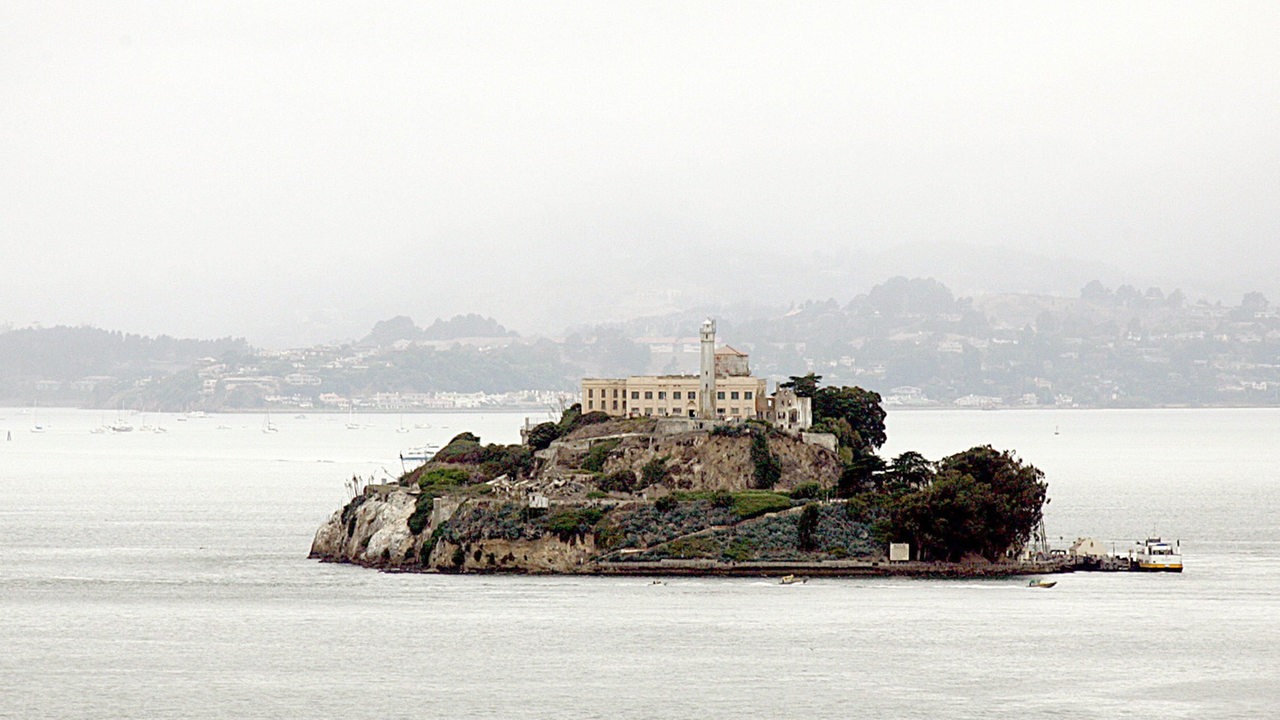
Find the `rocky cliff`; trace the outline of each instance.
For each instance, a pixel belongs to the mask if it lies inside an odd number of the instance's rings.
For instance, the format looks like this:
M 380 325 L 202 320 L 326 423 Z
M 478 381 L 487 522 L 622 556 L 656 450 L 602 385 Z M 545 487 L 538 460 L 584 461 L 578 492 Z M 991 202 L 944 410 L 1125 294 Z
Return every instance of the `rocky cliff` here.
M 371 486 L 328 519 L 315 534 L 310 557 L 375 567 L 422 571 L 582 573 L 599 571 L 599 561 L 626 553 L 648 553 L 645 557 L 668 558 L 698 547 L 702 553 L 728 553 L 728 543 L 676 543 L 674 554 L 667 546 L 685 536 L 800 507 L 805 501 L 787 494 L 801 485 L 828 490 L 838 478 L 840 465 L 833 452 L 790 435 L 771 433 L 765 445 L 779 471 L 771 489 L 760 490 L 751 432 L 651 432 L 639 432 L 629 428 L 595 428 L 595 434 L 567 437 L 540 453 L 527 473 L 484 480 L 479 465 L 432 463 L 392 484 Z M 795 516 L 779 523 L 784 540 L 770 542 L 775 553 L 797 533 Z M 846 541 L 839 549 L 821 548 L 844 558 L 857 551 Z M 750 559 L 752 554 L 740 541 L 732 549 L 734 558 Z

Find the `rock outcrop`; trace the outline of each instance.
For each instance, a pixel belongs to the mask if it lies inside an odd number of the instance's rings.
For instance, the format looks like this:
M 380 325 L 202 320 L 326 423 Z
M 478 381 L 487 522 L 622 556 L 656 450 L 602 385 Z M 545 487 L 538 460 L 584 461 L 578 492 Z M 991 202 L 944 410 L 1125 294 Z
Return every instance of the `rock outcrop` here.
M 600 521 L 605 517 L 631 517 L 624 508 L 642 508 L 673 492 L 717 492 L 723 495 L 753 491 L 756 484 L 751 432 L 636 432 L 634 428 L 618 428 L 626 431 L 602 436 L 569 437 L 540 453 L 531 471 L 513 478 L 504 474 L 482 484 L 474 480 L 477 467 L 458 463 L 433 463 L 393 484 L 370 486 L 317 530 L 310 552 L 312 558 L 375 567 L 421 571 L 565 573 L 597 572 L 598 562 L 613 549 L 629 546 L 637 552 L 636 539 L 617 536 L 624 526 Z M 767 445 L 781 471 L 775 489 L 785 492 L 808 482 L 831 488 L 839 477 L 840 464 L 833 452 L 790 435 L 770 433 Z M 716 515 L 686 505 L 685 516 L 683 532 L 699 531 L 702 526 L 735 521 L 723 503 Z M 639 480 L 634 487 L 599 491 L 600 477 L 626 471 Z M 664 468 L 660 479 L 645 478 L 645 466 L 656 462 Z M 775 510 L 790 507 L 787 495 L 774 495 Z M 597 473 L 584 468 L 584 461 L 594 450 Z M 599 547 L 600 531 L 610 535 L 605 547 Z M 710 500 L 697 501 L 710 508 Z M 638 538 L 645 534 L 632 527 Z

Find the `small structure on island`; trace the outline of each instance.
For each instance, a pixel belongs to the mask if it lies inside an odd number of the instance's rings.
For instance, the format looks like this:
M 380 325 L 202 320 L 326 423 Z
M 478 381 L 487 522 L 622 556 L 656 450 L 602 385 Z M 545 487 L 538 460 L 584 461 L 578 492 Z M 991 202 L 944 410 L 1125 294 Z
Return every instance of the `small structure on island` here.
M 1081 537 L 1075 540 L 1068 550 L 1070 556 L 1082 558 L 1101 558 L 1109 554 L 1102 542 L 1094 538 Z
M 889 562 L 906 562 L 910 561 L 910 543 L 890 543 L 889 550 Z
M 583 412 L 599 411 L 618 417 L 684 418 L 709 423 L 762 420 L 789 431 L 802 432 L 812 425 L 811 398 L 797 396 L 793 390 L 781 389 L 772 396 L 767 396 L 767 380 L 750 375 L 749 355 L 728 345 L 716 348 L 716 325 L 714 319 L 706 319 L 700 329 L 701 349 L 699 375 L 635 375 L 625 378 L 584 378 L 581 385 Z

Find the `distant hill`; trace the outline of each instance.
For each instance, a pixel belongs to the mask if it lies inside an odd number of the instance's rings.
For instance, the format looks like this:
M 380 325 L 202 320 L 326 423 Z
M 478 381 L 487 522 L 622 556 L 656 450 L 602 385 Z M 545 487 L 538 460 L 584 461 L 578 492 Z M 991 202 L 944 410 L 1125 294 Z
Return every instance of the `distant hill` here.
M 430 326 L 424 329 L 420 328 L 408 316 L 398 316 L 376 323 L 372 331 L 358 343 L 367 346 L 384 347 L 402 340 L 415 341 L 419 340 L 436 341 L 443 341 L 467 338 L 477 338 L 518 337 L 517 333 L 507 329 L 492 318 L 474 314 L 457 315 L 447 320 L 437 318 Z

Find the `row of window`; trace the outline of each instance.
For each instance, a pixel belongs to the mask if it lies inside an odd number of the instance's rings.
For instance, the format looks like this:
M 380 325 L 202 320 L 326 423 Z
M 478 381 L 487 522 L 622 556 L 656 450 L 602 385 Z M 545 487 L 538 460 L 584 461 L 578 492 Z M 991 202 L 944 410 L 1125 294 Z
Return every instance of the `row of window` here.
M 635 417 L 640 415 L 649 416 L 657 415 L 660 416 L 680 416 L 681 412 L 679 409 L 671 410 L 664 408 L 655 408 L 647 407 L 642 409 L 634 407 L 631 411 L 631 416 Z M 749 415 L 751 413 L 744 413 L 743 408 L 737 407 L 731 407 L 727 413 L 725 407 L 717 407 L 717 415 L 725 415 L 727 414 L 735 416 Z M 692 410 L 688 410 L 688 417 L 695 417 L 695 412 Z
M 603 410 L 610 409 L 606 400 L 601 400 L 597 408 L 594 400 L 587 400 L 587 411 L 596 409 Z M 664 408 L 658 408 L 658 414 L 664 415 L 681 413 L 678 409 L 671 410 Z M 737 406 L 730 408 L 729 414 L 736 415 L 741 415 L 743 409 Z M 654 415 L 653 408 L 649 407 L 643 409 L 643 415 Z M 611 404 L 611 410 L 619 410 L 619 401 L 613 400 Z M 727 409 L 723 407 L 717 407 L 717 414 L 725 414 Z M 621 409 L 625 411 L 628 408 L 624 399 L 621 404 Z M 640 413 L 640 408 L 633 408 L 631 413 L 636 414 Z M 690 416 L 693 417 L 693 410 L 689 410 Z
M 728 391 L 729 399 L 735 400 L 742 399 L 753 400 L 753 391 Z M 696 400 L 696 391 L 671 391 L 671 399 L 678 400 L 686 399 L 682 394 L 687 395 L 688 400 Z M 654 399 L 654 391 L 643 391 L 644 399 Z M 657 399 L 667 399 L 668 391 L 657 391 Z M 630 391 L 631 399 L 640 399 L 641 391 Z M 717 391 L 717 399 L 722 400 L 726 399 L 726 391 Z M 594 398 L 594 388 L 587 388 L 587 398 Z M 618 391 L 614 388 L 613 397 L 618 398 Z M 605 397 L 605 390 L 602 388 L 601 397 Z

